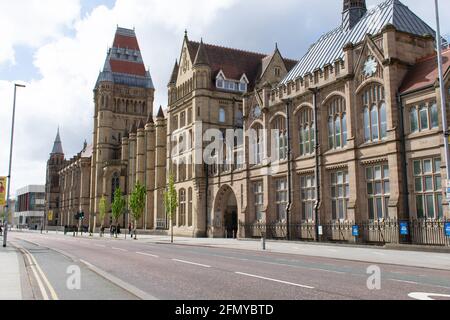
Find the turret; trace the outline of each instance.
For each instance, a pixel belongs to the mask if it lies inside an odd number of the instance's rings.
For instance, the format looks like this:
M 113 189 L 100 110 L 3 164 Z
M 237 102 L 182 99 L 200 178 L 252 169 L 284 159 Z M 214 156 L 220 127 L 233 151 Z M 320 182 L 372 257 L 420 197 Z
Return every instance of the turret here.
M 199 89 L 205 89 L 209 88 L 210 84 L 211 74 L 211 68 L 209 58 L 207 52 L 206 47 L 201 39 L 196 55 L 193 65 L 195 88 Z
M 342 26 L 344 30 L 349 30 L 353 28 L 365 14 L 367 11 L 366 0 L 344 0 L 343 7 L 343 11 Z

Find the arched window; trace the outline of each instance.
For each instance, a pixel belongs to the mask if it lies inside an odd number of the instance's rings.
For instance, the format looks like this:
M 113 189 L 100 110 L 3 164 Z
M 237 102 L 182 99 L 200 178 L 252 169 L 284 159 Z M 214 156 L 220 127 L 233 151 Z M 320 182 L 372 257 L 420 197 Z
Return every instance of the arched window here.
M 113 174 L 111 182 L 111 200 L 113 203 L 114 199 L 114 196 L 115 192 L 120 186 L 120 178 L 118 173 L 117 172 Z
M 179 213 L 178 226 L 186 226 L 186 193 L 185 189 L 180 189 L 179 194 Z
M 224 108 L 220 108 L 219 111 L 219 122 L 221 123 L 225 123 L 226 121 L 226 113 Z
M 263 158 L 263 148 L 264 144 L 263 139 L 264 141 L 263 132 L 263 128 L 261 124 L 257 123 L 252 128 L 250 132 L 250 144 L 252 147 L 252 151 L 254 151 L 250 153 L 250 164 L 253 165 L 257 165 L 262 164 Z
M 301 156 L 306 155 L 313 154 L 315 150 L 315 131 L 313 113 L 310 108 L 304 108 L 300 113 L 298 117 L 299 129 L 299 134 L 300 154 Z
M 345 99 L 341 97 L 337 97 L 332 99 L 328 106 L 328 125 L 329 149 L 337 149 L 345 147 L 347 144 L 347 129 L 346 106 Z
M 193 193 L 192 188 L 189 188 L 188 193 L 188 226 L 191 227 L 193 226 Z
M 412 133 L 420 131 L 429 130 L 436 128 L 438 128 L 439 124 L 438 119 L 438 110 L 437 106 L 435 102 L 429 103 L 423 103 L 417 106 L 413 106 L 410 110 L 410 130 Z
M 363 107 L 364 135 L 365 142 L 374 142 L 382 140 L 387 137 L 387 112 L 386 108 L 384 87 L 378 84 L 372 84 L 367 87 L 363 93 L 362 98 Z
M 288 140 L 286 126 L 286 121 L 284 117 L 280 116 L 278 116 L 273 122 L 272 127 L 275 131 L 275 150 L 277 158 L 277 160 L 286 160 L 288 156 L 288 146 L 287 144 Z

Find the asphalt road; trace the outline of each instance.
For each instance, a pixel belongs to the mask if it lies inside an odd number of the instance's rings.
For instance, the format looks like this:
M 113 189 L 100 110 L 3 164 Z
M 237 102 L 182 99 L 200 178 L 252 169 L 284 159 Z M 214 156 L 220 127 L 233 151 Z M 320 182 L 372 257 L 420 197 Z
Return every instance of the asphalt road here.
M 71 236 L 11 232 L 9 241 L 20 246 L 24 246 L 34 256 L 60 299 L 137 299 L 190 300 L 308 300 L 312 299 L 403 300 L 427 297 L 423 294 L 450 295 L 450 271 L 383 264 L 373 264 L 346 260 L 286 254 L 215 248 L 149 243 L 130 240 L 72 238 Z M 67 267 L 75 263 L 81 268 L 82 290 L 67 290 Z M 377 281 L 370 278 L 371 290 L 368 286 L 369 275 L 368 268 L 373 272 L 380 271 L 380 289 L 377 288 Z M 433 296 L 435 300 L 450 299 L 450 297 Z

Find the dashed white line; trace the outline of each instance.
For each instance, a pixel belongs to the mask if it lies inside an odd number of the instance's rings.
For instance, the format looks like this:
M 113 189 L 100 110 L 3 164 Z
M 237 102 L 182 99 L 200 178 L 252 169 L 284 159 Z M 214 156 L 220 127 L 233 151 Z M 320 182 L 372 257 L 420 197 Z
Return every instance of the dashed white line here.
M 250 277 L 265 280 L 280 283 L 294 286 L 309 289 L 314 289 L 314 287 L 304 285 L 290 282 L 274 279 L 260 276 L 256 275 L 248 274 L 247 273 L 235 272 L 236 274 Z
M 155 258 L 159 258 L 159 256 L 147 253 L 140 252 L 136 252 L 136 254 L 140 255 L 147 256 Z
M 112 247 L 112 250 L 115 250 L 124 252 L 128 252 L 128 250 L 120 248 Z
M 211 266 L 197 263 L 192 262 L 183 260 L 173 259 L 172 259 L 173 261 L 182 263 L 187 264 L 198 266 L 206 268 L 211 268 Z
M 389 280 L 397 282 L 405 283 L 410 284 L 419 285 L 419 283 L 417 282 L 403 280 L 393 279 L 389 279 Z

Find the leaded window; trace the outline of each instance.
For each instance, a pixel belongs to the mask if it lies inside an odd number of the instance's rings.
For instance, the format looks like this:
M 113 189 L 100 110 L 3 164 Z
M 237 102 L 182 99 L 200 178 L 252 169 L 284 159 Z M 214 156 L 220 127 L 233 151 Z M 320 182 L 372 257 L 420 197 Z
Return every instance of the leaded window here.
M 387 136 L 387 113 L 385 99 L 385 92 L 383 86 L 376 84 L 372 84 L 364 91 L 362 97 L 363 111 L 364 133 L 365 142 L 374 142 L 384 140 Z
M 332 210 L 332 220 L 347 220 L 347 211 L 349 199 L 349 180 L 347 171 L 340 171 L 331 173 L 331 188 Z
M 443 218 L 443 208 L 442 201 L 443 203 L 442 189 L 441 166 L 441 158 L 427 158 L 429 159 L 414 160 L 413 164 L 414 184 L 417 218 L 421 219 L 425 218 L 430 219 Z
M 328 143 L 330 149 L 337 149 L 345 147 L 347 144 L 347 125 L 346 106 L 345 99 L 341 97 L 337 97 L 332 99 L 328 106 Z
M 301 182 L 301 190 L 302 212 L 302 219 L 305 221 L 310 221 L 314 220 L 314 208 L 316 201 L 315 178 L 312 174 L 308 176 L 303 176 L 300 178 Z
M 300 113 L 298 117 L 299 129 L 300 154 L 302 156 L 312 154 L 315 152 L 315 130 L 313 114 L 312 110 L 309 108 L 304 108 Z
M 368 212 L 370 220 L 378 220 L 390 217 L 388 216 L 388 207 L 390 196 L 390 186 L 389 165 L 378 165 L 376 166 L 371 166 L 366 168 L 366 177 L 368 200 Z
M 180 189 L 179 194 L 179 218 L 178 225 L 181 226 L 186 226 L 186 193 L 185 189 Z
M 436 102 L 430 103 L 423 103 L 417 106 L 410 107 L 410 129 L 411 133 L 438 128 L 439 125 L 438 120 L 438 108 Z
M 287 217 L 288 192 L 287 178 L 283 178 L 281 179 L 276 180 L 276 201 L 277 215 L 278 221 L 285 221 Z
M 279 116 L 274 120 L 273 124 L 273 128 L 275 131 L 275 148 L 276 152 L 277 160 L 286 160 L 288 157 L 288 141 L 286 125 L 286 120 L 283 116 Z
M 264 195 L 263 182 L 261 181 L 257 181 L 259 182 L 254 182 L 253 187 L 254 194 L 255 198 L 255 212 L 256 220 L 261 222 L 264 218 Z

